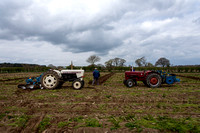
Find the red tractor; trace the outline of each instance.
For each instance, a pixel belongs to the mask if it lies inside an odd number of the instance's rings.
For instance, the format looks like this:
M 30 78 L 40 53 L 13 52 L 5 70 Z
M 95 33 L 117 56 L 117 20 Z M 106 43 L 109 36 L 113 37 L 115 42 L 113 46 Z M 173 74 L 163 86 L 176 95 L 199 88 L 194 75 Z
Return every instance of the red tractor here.
M 171 74 L 166 72 L 160 71 L 152 71 L 149 70 L 145 71 L 126 71 L 125 74 L 125 78 L 124 83 L 127 87 L 131 87 L 135 85 L 137 85 L 137 81 L 141 81 L 147 86 L 152 88 L 156 88 L 162 86 L 160 85 L 164 83 L 171 84 L 172 84 L 176 82 L 180 82 L 180 79 L 177 79 L 175 74 Z

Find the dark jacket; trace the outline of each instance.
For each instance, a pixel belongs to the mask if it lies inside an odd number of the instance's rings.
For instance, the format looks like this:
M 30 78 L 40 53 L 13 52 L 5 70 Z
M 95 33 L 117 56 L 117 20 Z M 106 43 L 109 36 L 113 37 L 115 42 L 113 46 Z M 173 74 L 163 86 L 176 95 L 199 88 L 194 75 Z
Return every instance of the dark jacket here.
M 95 78 L 99 78 L 100 76 L 100 72 L 98 70 L 94 70 L 93 73 L 93 77 Z

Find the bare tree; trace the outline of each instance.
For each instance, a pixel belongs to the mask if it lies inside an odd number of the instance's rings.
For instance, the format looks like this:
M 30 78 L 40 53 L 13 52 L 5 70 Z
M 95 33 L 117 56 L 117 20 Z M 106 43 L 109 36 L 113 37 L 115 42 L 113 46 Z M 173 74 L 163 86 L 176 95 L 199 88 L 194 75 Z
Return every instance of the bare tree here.
M 97 64 L 97 67 L 106 67 L 102 64 Z
M 153 67 L 154 65 L 151 63 L 149 62 L 145 64 L 147 65 L 145 66 L 149 67 Z
M 120 59 L 121 58 L 114 58 L 113 61 L 114 65 L 117 66 L 119 65 Z
M 136 59 L 138 60 L 135 60 L 136 65 L 140 67 L 142 66 L 141 60 L 140 59 Z
M 155 62 L 155 66 L 160 66 L 165 67 L 166 66 L 170 66 L 170 61 L 167 59 L 163 57 L 159 59 L 158 59 L 156 63 Z
M 113 65 L 114 59 L 111 59 L 105 62 L 105 66 L 107 69 L 107 70 L 111 71 L 113 69 Z
M 100 61 L 100 57 L 95 55 L 91 55 L 86 61 L 89 63 L 91 63 L 91 65 L 94 65 L 95 62 L 99 62 Z
M 135 61 L 135 62 L 139 67 L 144 66 L 148 65 L 147 64 L 146 59 L 144 56 L 140 58 L 136 60 Z
M 127 61 L 125 59 L 119 58 L 116 57 L 116 58 L 108 60 L 109 61 L 105 62 L 105 66 L 109 67 L 113 66 L 117 66 L 115 67 L 120 66 L 124 66 L 124 63 Z
M 114 60 L 112 59 L 111 59 L 107 61 L 106 60 L 105 65 L 107 67 L 112 67 L 113 65 Z
M 52 69 L 56 69 L 56 66 L 52 65 L 54 64 L 49 64 L 48 67 L 50 67 Z
M 141 59 L 141 61 L 143 65 L 144 66 L 148 65 L 147 64 L 145 56 L 144 55 Z
M 124 66 L 124 63 L 127 61 L 124 59 L 120 59 L 119 66 Z

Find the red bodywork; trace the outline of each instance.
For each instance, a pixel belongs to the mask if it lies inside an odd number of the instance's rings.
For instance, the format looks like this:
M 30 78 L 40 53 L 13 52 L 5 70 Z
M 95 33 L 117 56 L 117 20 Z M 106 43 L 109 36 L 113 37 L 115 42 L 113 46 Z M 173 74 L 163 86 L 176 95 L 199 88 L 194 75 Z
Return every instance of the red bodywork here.
M 149 76 L 149 74 L 153 72 L 149 70 L 145 71 L 126 71 L 125 74 L 125 80 L 132 79 L 136 80 L 137 81 L 145 81 L 148 74 Z

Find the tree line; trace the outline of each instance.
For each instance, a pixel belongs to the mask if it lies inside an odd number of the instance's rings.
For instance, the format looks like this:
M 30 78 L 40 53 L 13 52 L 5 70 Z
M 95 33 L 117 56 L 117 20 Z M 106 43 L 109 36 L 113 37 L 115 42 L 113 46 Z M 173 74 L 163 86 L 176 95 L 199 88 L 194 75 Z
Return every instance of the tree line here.
M 129 71 L 132 67 L 131 65 L 127 66 L 125 65 L 126 61 L 126 60 L 121 58 L 115 57 L 117 58 L 110 59 L 103 64 L 96 64 L 102 59 L 98 56 L 94 55 L 91 55 L 86 61 L 91 64 L 87 66 L 74 66 L 73 64 L 65 67 L 63 66 L 54 66 L 53 64 L 49 64 L 48 66 L 43 65 L 31 64 L 10 63 L 0 63 L 0 73 L 5 73 L 24 72 L 44 72 L 50 69 L 72 69 L 70 68 L 77 69 L 83 69 L 86 71 L 93 71 L 95 67 L 102 71 Z M 142 57 L 135 60 L 135 64 L 138 66 L 133 68 L 137 71 L 150 70 L 162 70 L 160 69 L 170 72 L 200 72 L 200 65 L 186 66 L 171 66 L 169 60 L 163 57 L 158 59 L 154 65 L 152 63 L 148 62 L 146 58 L 144 57 Z
M 152 63 L 148 62 L 146 58 L 144 56 L 135 60 L 135 64 L 138 66 L 133 68 L 137 71 L 152 70 L 162 70 L 160 69 L 170 72 L 200 72 L 200 65 L 184 66 L 171 66 L 170 61 L 170 60 L 164 57 L 159 58 L 155 63 L 154 66 Z M 93 70 L 95 66 L 96 67 L 100 70 L 105 71 L 127 71 L 131 69 L 132 67 L 131 65 L 127 66 L 125 65 L 126 61 L 125 59 L 119 58 L 115 57 L 117 58 L 110 59 L 104 63 L 106 65 L 98 64 L 94 64 L 98 62 L 99 62 L 101 58 L 99 56 L 93 55 L 86 60 L 90 65 L 86 67 L 82 67 L 84 70 L 89 71 Z
M 0 67 L 47 67 L 45 65 L 31 64 L 15 63 L 0 63 Z
M 46 65 L 29 64 L 12 63 L 11 63 L 0 63 L 0 73 L 8 73 L 23 72 L 43 72 L 48 70 L 49 69 L 51 68 L 49 67 L 44 66 Z
M 135 60 L 135 64 L 139 67 L 155 67 L 153 66 L 158 67 L 160 66 L 165 67 L 169 67 L 170 65 L 170 61 L 167 59 L 163 57 L 158 59 L 155 64 L 154 66 L 152 63 L 148 62 L 147 61 L 145 57 L 144 56 Z M 121 58 L 115 57 L 117 58 L 111 59 L 109 60 L 104 63 L 106 68 L 115 67 L 121 67 L 125 66 L 126 60 Z M 99 56 L 95 55 L 91 55 L 86 61 L 92 65 L 95 65 L 95 63 L 100 61 L 101 58 Z

